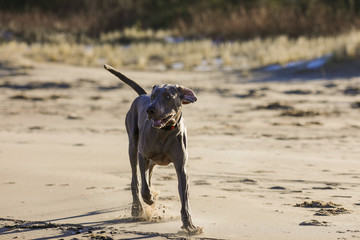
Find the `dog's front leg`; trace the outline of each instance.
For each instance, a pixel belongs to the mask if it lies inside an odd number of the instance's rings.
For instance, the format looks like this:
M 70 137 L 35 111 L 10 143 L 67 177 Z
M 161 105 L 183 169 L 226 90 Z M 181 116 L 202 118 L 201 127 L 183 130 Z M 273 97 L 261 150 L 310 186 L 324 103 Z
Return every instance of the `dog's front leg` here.
M 146 203 L 151 206 L 154 202 L 154 200 L 151 194 L 149 186 L 147 182 L 146 175 L 147 171 L 149 167 L 149 160 L 144 157 L 141 153 L 138 153 L 139 166 L 141 175 L 141 182 L 142 180 L 141 187 L 141 194 L 144 201 Z
M 183 224 L 182 228 L 190 232 L 196 229 L 196 228 L 193 224 L 190 212 L 189 202 L 188 183 L 188 177 L 187 177 L 185 169 L 181 167 L 176 167 L 176 169 L 178 180 L 178 189 L 180 197 L 181 203 L 181 216 Z
M 179 147 L 178 149 L 173 152 L 172 157 L 178 180 L 178 189 L 180 197 L 181 203 L 181 216 L 183 224 L 182 228 L 191 234 L 196 234 L 202 232 L 200 228 L 194 226 L 191 216 L 190 211 L 189 200 L 188 183 L 188 179 L 185 168 L 187 158 L 187 154 L 182 147 Z

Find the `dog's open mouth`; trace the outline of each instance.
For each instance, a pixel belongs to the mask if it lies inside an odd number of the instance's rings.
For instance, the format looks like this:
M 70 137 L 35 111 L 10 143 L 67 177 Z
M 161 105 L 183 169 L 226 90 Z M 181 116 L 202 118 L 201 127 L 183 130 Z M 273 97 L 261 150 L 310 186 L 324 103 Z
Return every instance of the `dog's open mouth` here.
M 161 128 L 165 126 L 166 126 L 166 124 L 170 121 L 173 116 L 173 114 L 171 114 L 161 119 L 153 119 L 153 127 L 157 128 Z

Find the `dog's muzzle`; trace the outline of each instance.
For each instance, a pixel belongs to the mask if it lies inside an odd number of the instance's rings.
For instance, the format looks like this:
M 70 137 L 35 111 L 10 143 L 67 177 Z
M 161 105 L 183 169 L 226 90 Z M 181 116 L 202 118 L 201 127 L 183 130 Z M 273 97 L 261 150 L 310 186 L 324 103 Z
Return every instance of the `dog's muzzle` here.
M 156 112 L 156 108 L 153 106 L 149 106 L 146 111 L 148 115 L 148 118 L 149 120 L 154 116 Z

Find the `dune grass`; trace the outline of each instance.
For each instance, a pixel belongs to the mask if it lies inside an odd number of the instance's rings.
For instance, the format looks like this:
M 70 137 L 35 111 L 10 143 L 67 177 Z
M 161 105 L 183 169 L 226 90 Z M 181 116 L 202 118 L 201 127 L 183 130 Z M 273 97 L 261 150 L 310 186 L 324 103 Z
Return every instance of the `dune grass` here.
M 28 43 L 12 41 L 1 43 L 0 48 L 2 61 L 16 59 L 22 56 L 40 62 L 55 62 L 85 66 L 100 66 L 106 63 L 118 67 L 143 70 L 161 70 L 174 69 L 191 70 L 206 66 L 207 70 L 223 69 L 242 70 L 248 70 L 274 64 L 285 64 L 292 61 L 307 60 L 330 54 L 336 59 L 352 58 L 360 56 L 360 31 L 352 31 L 348 33 L 330 37 L 301 37 L 293 39 L 285 36 L 261 39 L 257 38 L 246 41 L 231 41 L 218 43 L 208 40 L 181 41 L 176 43 L 163 40 L 171 35 L 171 32 L 156 32 L 150 31 L 144 32 L 128 29 L 126 31 L 104 34 L 97 40 L 85 44 L 68 41 L 66 37 L 53 36 L 56 41 L 45 43 Z M 124 44 L 116 43 L 118 38 L 127 38 L 132 40 L 130 44 Z M 148 39 L 144 42 L 140 39 Z

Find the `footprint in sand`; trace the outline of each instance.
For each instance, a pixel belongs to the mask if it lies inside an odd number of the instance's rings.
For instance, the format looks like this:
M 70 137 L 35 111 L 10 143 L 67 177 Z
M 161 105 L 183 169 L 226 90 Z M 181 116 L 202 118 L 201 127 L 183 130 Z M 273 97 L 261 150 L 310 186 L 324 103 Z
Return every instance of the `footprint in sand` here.
M 275 187 L 270 187 L 271 190 L 288 190 L 284 187 L 280 186 L 273 186 Z
M 15 182 L 9 181 L 11 182 L 6 182 L 3 184 L 12 185 L 17 183 Z
M 341 198 L 352 198 L 352 196 L 348 195 L 333 195 L 330 197 Z
M 159 197 L 159 200 L 164 201 L 172 201 L 177 199 L 177 197 L 175 196 L 163 196 Z
M 210 185 L 212 184 L 205 180 L 196 180 L 192 182 L 194 183 L 192 184 L 197 185 Z
M 67 115 L 67 119 L 70 120 L 81 120 L 84 118 L 80 116 L 75 113 L 70 113 L 72 114 Z
M 279 102 L 278 102 L 272 102 L 266 105 L 260 105 L 255 108 L 257 110 L 289 110 L 293 109 L 293 106 L 283 103 Z
M 332 190 L 337 189 L 329 186 L 327 187 L 312 187 L 312 189 L 317 190 Z
M 240 192 L 244 191 L 244 189 L 238 188 L 222 188 L 222 190 L 230 192 Z
M 165 176 L 162 176 L 157 178 L 158 181 L 163 181 L 176 180 L 177 179 L 175 175 L 169 175 Z
M 256 184 L 257 182 L 257 181 L 252 179 L 246 178 L 244 179 L 242 179 L 228 180 L 224 182 L 229 183 L 237 183 L 252 184 Z
M 358 109 L 360 108 L 360 101 L 355 102 L 351 103 L 351 108 Z
M 39 130 L 43 130 L 45 128 L 41 126 L 30 126 L 28 129 L 31 131 Z
M 86 145 L 82 143 L 75 143 L 77 144 L 73 144 L 73 146 L 78 147 L 82 147 Z
M 303 226 L 330 226 L 332 225 L 328 222 L 324 221 L 320 221 L 313 219 L 310 220 L 299 223 L 301 224 L 298 225 Z
M 56 185 L 64 187 L 65 186 L 71 186 L 68 184 L 60 184 L 48 183 L 50 184 L 45 184 L 45 186 L 58 186 Z

